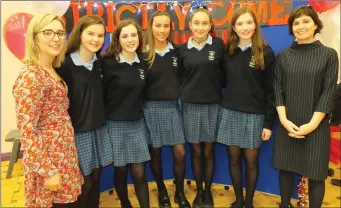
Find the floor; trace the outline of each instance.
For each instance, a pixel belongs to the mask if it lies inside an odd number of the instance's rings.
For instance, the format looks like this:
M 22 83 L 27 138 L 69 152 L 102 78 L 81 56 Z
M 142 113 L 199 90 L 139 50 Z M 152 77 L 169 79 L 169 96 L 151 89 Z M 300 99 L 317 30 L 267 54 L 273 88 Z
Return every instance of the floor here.
M 22 171 L 22 165 L 21 160 L 19 160 L 15 165 L 12 178 L 8 179 L 5 178 L 8 165 L 8 161 L 2 162 L 1 165 L 1 207 L 24 207 L 24 189 Z M 229 207 L 229 204 L 234 200 L 234 196 L 232 188 L 226 191 L 223 185 L 214 184 L 212 188 L 213 189 L 214 197 L 215 207 Z M 331 178 L 328 178 L 326 182 L 326 191 L 325 200 L 322 207 L 341 207 L 340 187 L 333 186 L 330 182 Z M 254 203 L 255 207 L 278 207 L 279 197 L 277 196 L 256 192 L 254 199 Z M 100 207 L 119 207 L 120 204 L 115 191 L 111 196 L 108 191 L 101 194 Z M 157 191 L 155 183 L 150 183 L 149 186 L 151 207 L 157 207 Z M 187 197 L 190 202 L 194 201 L 195 193 L 195 186 L 193 182 L 185 188 Z M 173 181 L 166 181 L 166 186 L 172 202 L 172 207 L 177 207 L 173 200 L 175 188 Z M 137 207 L 138 203 L 135 195 L 133 186 L 129 185 L 129 197 L 133 206 Z M 340 166 L 334 166 L 335 173 L 334 178 L 340 178 Z M 293 204 L 296 204 L 296 200 L 293 200 Z
M 24 207 L 24 190 L 22 170 L 22 161 L 18 160 L 13 171 L 12 178 L 6 180 L 6 173 L 8 166 L 8 161 L 1 162 L 1 207 Z M 323 207 L 341 207 L 341 188 L 331 184 L 331 178 L 328 177 L 326 184 L 326 190 L 325 199 L 323 203 Z M 229 207 L 229 204 L 234 200 L 234 196 L 232 188 L 226 191 L 223 185 L 214 184 L 212 188 L 214 196 L 215 207 Z M 277 207 L 280 200 L 278 196 L 271 195 L 259 192 L 256 192 L 254 199 L 254 203 L 255 207 Z M 107 191 L 102 193 L 101 192 L 100 207 L 119 207 L 120 203 L 115 191 L 112 195 Z M 149 183 L 150 199 L 151 207 L 157 207 L 157 191 L 155 183 Z M 187 199 L 191 202 L 195 199 L 195 186 L 193 182 L 185 187 Z M 165 182 L 172 202 L 172 207 L 177 207 L 173 200 L 175 189 L 172 179 Z M 129 197 L 133 206 L 138 208 L 138 202 L 134 192 L 133 186 L 129 184 Z M 337 165 L 329 164 L 334 169 L 335 173 L 334 178 L 341 179 L 341 164 Z M 292 203 L 296 206 L 297 201 L 293 199 Z M 340 133 L 339 134 L 334 136 L 339 137 Z

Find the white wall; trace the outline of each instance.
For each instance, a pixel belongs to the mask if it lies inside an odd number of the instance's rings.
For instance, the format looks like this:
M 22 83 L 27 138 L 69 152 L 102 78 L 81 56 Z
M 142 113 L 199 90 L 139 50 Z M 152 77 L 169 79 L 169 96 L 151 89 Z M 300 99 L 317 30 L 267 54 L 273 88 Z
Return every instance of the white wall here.
M 22 66 L 22 62 L 12 54 L 7 47 L 4 38 L 4 33 L 3 31 L 6 20 L 12 15 L 19 12 L 30 12 L 30 6 L 28 2 L 22 1 L 1 1 L 1 32 L 2 30 L 1 39 L 1 57 L 0 61 L 1 65 L 1 153 L 11 152 L 12 147 L 12 143 L 5 142 L 5 135 L 12 129 L 16 129 L 15 106 L 14 99 L 12 95 L 12 88 L 16 78 Z

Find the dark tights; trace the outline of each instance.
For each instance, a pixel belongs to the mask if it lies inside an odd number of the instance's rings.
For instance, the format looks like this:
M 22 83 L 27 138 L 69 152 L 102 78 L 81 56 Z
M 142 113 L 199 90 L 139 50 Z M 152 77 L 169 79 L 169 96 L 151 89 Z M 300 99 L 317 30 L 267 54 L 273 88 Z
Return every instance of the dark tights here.
M 150 206 L 149 203 L 149 195 L 148 184 L 146 180 L 145 173 L 145 163 L 136 163 L 134 164 L 130 164 L 131 174 L 133 181 L 136 195 L 138 199 L 141 208 L 147 208 Z M 114 177 L 116 191 L 119 198 L 123 207 L 129 207 L 130 203 L 128 197 L 127 183 L 128 169 L 128 165 L 125 166 L 115 167 L 115 179 Z
M 280 186 L 281 203 L 281 207 L 287 207 L 290 205 L 290 201 L 293 190 L 295 173 L 290 171 L 280 170 L 279 180 Z M 325 193 L 325 181 L 321 180 L 315 180 L 309 179 L 309 207 L 312 208 L 321 208 Z
M 259 148 L 251 149 L 245 149 L 238 146 L 232 145 L 227 146 L 228 151 L 229 165 L 229 169 L 236 198 L 236 203 L 240 204 L 244 200 L 243 198 L 242 177 L 243 179 L 242 172 L 242 157 L 246 162 L 246 197 L 245 201 L 246 205 L 253 205 L 253 199 L 258 179 L 259 169 L 258 164 L 258 160 Z
M 197 191 L 201 191 L 203 190 L 203 186 L 202 182 L 204 177 L 205 187 L 206 191 L 211 189 L 212 181 L 214 173 L 215 166 L 214 153 L 214 143 L 209 143 L 203 142 L 197 144 L 193 143 L 191 144 L 192 156 L 192 169 L 194 174 L 194 178 L 196 182 L 197 187 Z
M 184 144 L 179 144 L 174 146 L 173 147 L 173 154 L 174 160 L 173 167 L 175 179 L 176 189 L 176 193 L 183 193 L 184 191 L 184 179 L 186 162 L 185 157 L 185 149 Z M 161 160 L 162 148 L 152 148 L 151 146 L 150 150 L 151 156 L 151 169 L 157 184 L 158 190 L 165 190 L 166 188 L 163 179 L 162 165 Z

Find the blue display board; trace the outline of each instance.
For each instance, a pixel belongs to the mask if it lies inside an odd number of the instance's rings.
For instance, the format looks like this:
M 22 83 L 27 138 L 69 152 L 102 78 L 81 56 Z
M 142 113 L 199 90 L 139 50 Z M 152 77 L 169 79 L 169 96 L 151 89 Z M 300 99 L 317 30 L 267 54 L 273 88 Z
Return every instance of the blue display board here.
M 257 186 L 257 190 L 273 194 L 279 195 L 279 191 L 278 170 L 272 168 L 272 159 L 274 143 L 274 138 L 272 137 L 269 142 L 262 143 L 259 160 L 260 167 L 259 176 L 259 180 Z M 281 50 L 289 47 L 293 41 L 293 37 L 289 35 L 287 26 L 285 24 L 281 26 L 263 26 L 262 30 L 264 37 L 268 44 L 272 47 L 276 54 Z M 231 180 L 228 171 L 228 161 L 226 147 L 220 144 L 216 144 L 215 149 L 216 167 L 213 181 L 214 183 L 231 185 Z M 169 146 L 163 149 L 162 155 L 164 178 L 167 179 L 172 179 L 173 178 L 173 166 L 172 168 L 173 160 L 172 150 Z M 112 189 L 114 187 L 113 178 L 113 166 L 108 166 L 103 169 L 101 180 L 101 191 Z M 186 144 L 186 172 L 185 177 L 189 179 L 193 178 L 191 167 L 191 157 L 189 144 Z M 148 181 L 154 181 L 148 163 L 146 172 Z M 307 1 L 293 1 L 293 7 L 307 4 Z M 110 39 L 107 33 L 105 44 L 107 46 Z M 294 191 L 293 197 L 297 197 L 296 191 Z M 132 183 L 130 176 L 129 177 L 129 183 Z M 274 136 L 275 129 L 274 128 L 273 134 Z

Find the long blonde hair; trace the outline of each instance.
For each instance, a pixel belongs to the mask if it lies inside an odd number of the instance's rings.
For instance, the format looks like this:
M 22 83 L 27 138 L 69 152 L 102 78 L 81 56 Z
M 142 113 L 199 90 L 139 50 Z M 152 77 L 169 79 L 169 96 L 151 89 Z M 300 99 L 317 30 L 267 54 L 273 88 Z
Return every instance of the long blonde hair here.
M 167 16 L 171 20 L 171 17 L 168 12 L 164 11 L 157 11 L 149 18 L 147 37 L 148 41 L 147 58 L 147 59 L 149 67 L 150 69 L 155 59 L 155 43 L 154 39 L 152 26 L 153 26 L 154 17 L 161 16 Z M 171 42 L 171 32 L 167 39 Z M 169 22 L 171 23 L 171 21 Z
M 234 54 L 235 50 L 238 46 L 239 41 L 239 37 L 235 31 L 234 32 L 233 28 L 235 25 L 238 18 L 242 15 L 248 13 L 251 15 L 255 24 L 255 30 L 253 36 L 251 37 L 252 43 L 252 53 L 254 61 L 254 63 L 262 70 L 266 69 L 265 68 L 264 59 L 264 47 L 268 44 L 265 42 L 261 33 L 260 27 L 255 14 L 253 11 L 248 8 L 244 7 L 239 7 L 241 8 L 236 9 L 232 18 L 231 23 L 230 33 L 229 40 L 227 44 L 227 52 L 230 57 Z
M 35 40 L 37 32 L 38 32 L 44 27 L 50 23 L 55 20 L 59 21 L 63 26 L 64 30 L 65 28 L 65 24 L 62 19 L 58 16 L 53 14 L 38 14 L 33 17 L 28 26 L 27 34 L 25 40 L 25 56 L 23 60 L 25 62 L 29 62 L 38 65 L 39 63 L 40 50 Z M 65 56 L 66 47 L 64 44 L 63 49 L 59 55 L 55 57 L 55 58 L 53 62 L 53 67 L 60 67 L 63 61 Z

